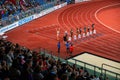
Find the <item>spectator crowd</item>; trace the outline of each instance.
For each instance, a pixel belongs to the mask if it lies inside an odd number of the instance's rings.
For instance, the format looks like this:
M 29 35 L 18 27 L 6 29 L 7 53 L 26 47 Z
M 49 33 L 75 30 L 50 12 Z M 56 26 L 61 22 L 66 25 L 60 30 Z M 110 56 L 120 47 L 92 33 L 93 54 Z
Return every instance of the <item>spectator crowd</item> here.
M 68 62 L 63 62 L 59 59 L 57 60 L 52 57 L 48 56 L 45 56 L 45 54 L 41 54 L 37 52 L 31 50 L 21 46 L 18 44 L 14 44 L 6 40 L 0 39 L 0 80 L 102 80 L 94 75 L 90 75 L 88 71 L 83 69 L 83 67 L 76 67 L 76 65 L 70 65 L 66 63 Z
M 63 2 L 62 0 L 61 1 L 59 0 L 55 1 L 57 0 L 0 0 L 0 27 L 3 27 L 13 23 L 14 22 L 18 20 L 29 16 L 36 13 L 40 13 L 40 11 L 41 11 L 48 8 L 52 7 L 59 4 Z
M 23 11 L 27 11 L 29 9 L 37 6 L 38 5 L 40 4 L 38 3 L 33 0 L 3 0 L 1 1 L 0 2 L 0 19 L 5 19 L 5 17 L 7 17 L 11 15 L 15 16 L 16 15 Z

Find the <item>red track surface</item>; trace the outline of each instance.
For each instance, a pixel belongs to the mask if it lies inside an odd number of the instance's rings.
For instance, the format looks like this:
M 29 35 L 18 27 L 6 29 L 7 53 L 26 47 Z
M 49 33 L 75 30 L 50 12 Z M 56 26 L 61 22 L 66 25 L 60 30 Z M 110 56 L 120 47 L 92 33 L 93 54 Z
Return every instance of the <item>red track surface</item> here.
M 102 20 L 102 23 L 106 24 L 108 26 L 112 26 L 112 28 L 119 31 L 120 33 L 120 21 L 119 23 L 120 19 L 119 16 L 120 18 L 120 2 L 119 5 L 110 6 L 100 11 L 98 17 L 101 22 Z
M 120 0 L 104 0 L 102 1 L 96 1 L 86 2 L 75 4 L 69 5 L 63 8 L 53 12 L 41 18 L 37 19 L 8 32 L 7 31 L 8 39 L 8 40 L 13 42 L 14 43 L 18 43 L 23 46 L 25 46 L 31 49 L 38 49 L 41 47 L 48 49 L 53 51 L 56 56 L 57 54 L 57 49 L 56 45 L 57 43 L 56 36 L 56 32 L 55 28 L 58 26 L 50 26 L 53 24 L 60 26 L 61 30 L 61 37 L 64 32 L 64 30 L 68 30 L 69 31 L 72 27 L 75 31 L 76 27 L 83 27 L 89 25 L 90 25 L 93 23 L 95 23 L 95 28 L 97 31 L 97 36 L 95 38 L 91 37 L 86 38 L 85 40 L 74 42 L 74 55 L 80 54 L 82 52 L 89 52 L 93 54 L 107 58 L 120 62 L 120 33 L 118 33 L 120 30 L 120 28 L 119 27 L 115 28 L 113 28 L 114 26 L 108 23 L 107 24 L 110 28 L 109 28 L 102 24 L 96 19 L 95 14 L 97 10 L 105 6 L 117 4 L 120 2 Z M 101 15 L 102 17 L 104 12 L 105 13 L 107 13 L 104 8 L 104 10 L 102 10 L 98 13 L 96 15 L 101 22 L 102 19 L 105 25 L 106 24 L 104 21 L 105 21 L 109 20 L 103 17 L 101 19 Z M 66 58 L 66 55 L 67 57 L 65 46 L 62 41 L 61 56 L 62 58 Z M 110 11 L 109 12 L 109 8 L 107 9 L 109 13 L 110 12 L 112 12 L 112 7 L 110 7 Z M 119 5 L 117 9 L 119 12 L 120 10 L 120 3 Z M 117 29 L 118 32 L 117 32 L 111 29 Z M 116 25 L 120 25 L 120 23 L 115 23 Z M 113 22 L 111 21 L 113 20 L 109 19 L 110 22 Z M 114 14 L 117 15 L 118 15 L 118 13 Z M 106 14 L 104 15 L 105 17 Z M 111 17 L 113 16 L 108 16 Z M 113 7 L 114 9 L 114 6 Z M 119 7 L 119 10 L 118 9 Z

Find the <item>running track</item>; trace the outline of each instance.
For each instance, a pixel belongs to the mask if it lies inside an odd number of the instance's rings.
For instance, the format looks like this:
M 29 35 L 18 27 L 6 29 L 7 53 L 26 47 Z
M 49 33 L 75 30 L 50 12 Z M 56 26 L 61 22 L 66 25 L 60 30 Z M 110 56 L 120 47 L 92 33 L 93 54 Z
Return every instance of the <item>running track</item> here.
M 27 47 L 31 49 L 36 49 L 45 48 L 48 50 L 53 51 L 54 55 L 57 55 L 57 49 L 56 45 L 57 43 L 56 36 L 56 32 L 55 28 L 60 27 L 61 29 L 61 39 L 65 30 L 69 31 L 71 28 L 75 30 L 77 26 L 78 27 L 83 27 L 89 25 L 90 25 L 93 23 L 95 23 L 95 28 L 97 31 L 97 35 L 91 37 L 85 38 L 85 40 L 74 42 L 74 55 L 80 54 L 82 52 L 89 52 L 96 55 L 100 56 L 120 62 L 120 30 L 119 32 L 120 28 L 118 27 L 114 29 L 113 27 L 109 26 L 108 26 L 100 21 L 102 19 L 98 19 L 100 18 L 99 15 L 100 12 L 97 12 L 101 7 L 102 8 L 106 6 L 112 5 L 120 7 L 120 0 L 104 0 L 100 1 L 94 1 L 86 2 L 75 4 L 69 5 L 65 7 L 51 13 L 43 17 L 30 22 L 17 28 L 7 32 L 8 38 L 8 40 L 13 42 L 14 43 L 18 43 L 23 46 Z M 61 54 L 60 56 L 63 58 L 69 57 L 69 56 L 66 52 L 65 46 L 63 42 L 60 43 L 62 43 Z M 104 11 L 104 8 L 103 10 L 101 9 L 101 11 Z M 118 25 L 120 25 L 119 22 Z M 116 4 L 118 5 L 115 5 Z

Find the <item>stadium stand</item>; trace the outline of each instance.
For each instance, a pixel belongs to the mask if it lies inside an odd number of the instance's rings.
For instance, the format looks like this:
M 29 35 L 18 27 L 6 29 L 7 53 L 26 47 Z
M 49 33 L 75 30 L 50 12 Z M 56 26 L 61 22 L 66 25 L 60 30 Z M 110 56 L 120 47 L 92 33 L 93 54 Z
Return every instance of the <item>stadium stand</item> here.
M 83 69 L 83 67 L 79 68 L 74 64 L 72 66 L 70 65 L 65 61 L 64 62 L 59 59 L 55 59 L 55 58 L 51 56 L 52 57 L 48 56 L 46 58 L 45 54 L 35 52 L 28 49 L 19 45 L 20 44 L 14 44 L 8 41 L 1 39 L 0 42 L 0 80 L 103 80 L 94 75 L 90 75 L 88 71 Z M 67 79 L 64 78 L 67 77 Z
M 94 70 L 92 74 L 90 73 L 90 69 L 86 68 L 85 65 L 89 65 L 97 69 L 97 67 L 95 67 L 95 65 L 82 62 L 84 66 L 76 64 L 76 62 L 72 64 L 70 63 L 66 60 L 56 57 L 52 55 L 52 50 L 51 52 L 45 51 L 47 50 L 40 48 L 42 49 L 38 52 L 34 50 L 31 50 L 23 46 L 21 46 L 18 44 L 13 44 L 12 42 L 8 41 L 5 39 L 1 38 L 0 41 L 0 80 L 109 80 L 106 74 L 98 75 L 97 76 L 97 72 Z M 117 77 L 116 78 L 110 79 L 111 80 L 118 80 Z M 102 70 L 99 67 L 100 71 Z M 104 77 L 102 76 L 102 75 L 104 75 Z
M 13 44 L 13 43 L 1 38 L 0 41 L 0 80 L 110 80 L 106 76 L 104 79 L 100 76 L 96 76 L 95 74 L 90 74 L 87 70 L 82 67 L 75 66 L 77 65 L 75 64 L 67 64 L 69 63 L 65 60 L 61 60 L 63 59 L 53 57 L 53 55 L 46 56 L 45 50 L 41 50 L 40 53 L 35 51 L 33 51 L 17 44 Z M 11 24 L 16 21 L 20 19 L 24 18 L 33 14 L 38 13 L 43 10 L 49 8 L 58 4 L 59 3 L 55 1 L 51 2 L 50 0 L 45 0 L 47 1 L 42 0 L 42 2 L 39 2 L 39 0 L 26 0 L 26 2 L 23 1 L 25 0 L 20 0 L 21 1 L 19 2 L 15 2 L 15 0 L 7 0 L 2 0 L 0 4 L 0 15 L 1 13 L 0 20 L 0 27 L 3 27 L 7 25 Z M 16 1 L 20 1 L 18 0 L 16 0 Z
M 3 27 L 11 24 L 18 20 L 34 14 L 36 13 L 40 13 L 40 11 L 47 9 L 56 5 L 60 4 L 62 2 L 53 1 L 45 0 L 47 1 L 42 0 L 44 1 L 42 3 L 41 0 L 16 0 L 18 1 L 12 0 L 2 0 L 0 4 L 0 27 Z

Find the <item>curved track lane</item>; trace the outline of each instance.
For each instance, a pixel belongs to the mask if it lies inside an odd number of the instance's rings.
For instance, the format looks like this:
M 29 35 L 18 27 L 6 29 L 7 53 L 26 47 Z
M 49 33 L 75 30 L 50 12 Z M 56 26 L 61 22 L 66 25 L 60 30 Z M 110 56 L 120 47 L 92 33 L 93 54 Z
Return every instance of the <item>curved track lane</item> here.
M 67 30 L 68 32 L 72 29 L 71 28 L 76 32 L 76 28 L 79 27 L 89 26 L 93 23 L 95 23 L 95 28 L 97 31 L 97 35 L 91 36 L 84 39 L 78 40 L 75 42 L 74 43 L 74 55 L 80 54 L 82 52 L 89 52 L 96 55 L 104 57 L 110 59 L 120 62 L 120 39 L 120 34 L 108 28 L 104 25 L 103 25 L 97 20 L 95 15 L 98 15 L 99 13 L 96 14 L 96 11 L 101 8 L 105 6 L 112 5 L 120 3 L 120 0 L 102 0 L 98 1 L 93 1 L 85 2 L 69 5 L 65 7 L 55 11 L 45 16 L 38 19 L 32 21 L 13 30 L 7 32 L 8 38 L 8 40 L 12 41 L 14 43 L 18 43 L 23 46 L 27 47 L 31 49 L 38 49 L 41 47 L 45 48 L 49 50 L 53 50 L 54 54 L 55 55 L 59 55 L 57 54 L 57 50 L 56 43 L 57 43 L 56 36 L 56 28 L 59 27 L 61 28 L 61 37 L 62 39 L 65 30 Z M 67 53 L 66 55 L 66 49 L 64 44 L 62 41 L 61 50 L 61 55 L 60 57 L 64 58 L 69 57 Z M 24 34 L 21 34 L 22 33 Z
M 96 28 L 97 32 L 103 34 L 102 36 L 98 37 L 95 38 L 97 39 L 92 39 L 91 41 L 91 39 L 88 41 L 82 42 L 79 44 L 77 44 L 77 48 L 80 49 L 84 49 L 84 51 L 90 52 L 97 55 L 102 56 L 107 58 L 116 59 L 116 57 L 120 57 L 119 55 L 120 49 L 120 47 L 118 43 L 120 43 L 119 38 L 118 39 L 119 35 L 118 33 L 115 33 L 111 30 L 107 28 L 103 25 L 102 25 L 96 20 L 95 15 L 96 11 L 100 8 L 107 5 L 113 5 L 118 3 L 119 2 L 109 1 L 110 2 L 106 1 L 102 2 L 102 0 L 100 5 L 98 2 L 96 2 L 86 3 L 85 5 L 73 6 L 72 9 L 66 9 L 64 13 L 62 15 L 64 16 L 58 17 L 63 19 L 63 20 L 58 22 L 62 23 L 61 22 L 65 24 L 66 24 L 66 28 L 69 24 L 71 26 L 68 28 L 76 28 L 76 25 L 80 25 L 82 27 L 89 25 L 92 25 L 90 24 L 94 23 L 96 24 Z M 120 60 L 119 58 L 118 60 Z M 110 44 L 111 43 L 113 44 Z

